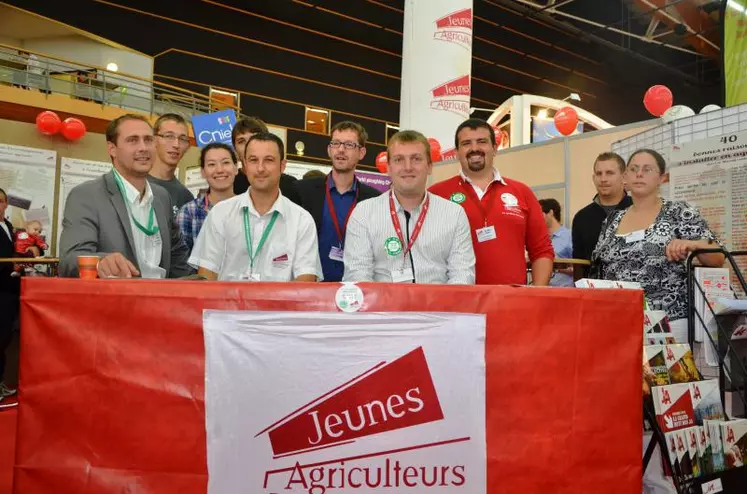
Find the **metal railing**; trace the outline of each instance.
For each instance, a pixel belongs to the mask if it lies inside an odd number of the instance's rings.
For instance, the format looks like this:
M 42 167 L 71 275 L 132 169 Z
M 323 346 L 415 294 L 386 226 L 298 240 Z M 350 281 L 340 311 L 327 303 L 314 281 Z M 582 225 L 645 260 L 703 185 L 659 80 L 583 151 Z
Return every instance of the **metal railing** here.
M 210 100 L 208 96 L 183 89 L 156 81 L 110 71 L 102 68 L 38 54 L 31 54 L 7 45 L 0 44 L 0 83 L 51 94 L 62 94 L 78 99 L 153 115 L 161 115 L 165 113 L 177 113 L 187 117 L 198 114 L 209 113 L 216 110 L 215 105 L 225 108 L 225 103 Z

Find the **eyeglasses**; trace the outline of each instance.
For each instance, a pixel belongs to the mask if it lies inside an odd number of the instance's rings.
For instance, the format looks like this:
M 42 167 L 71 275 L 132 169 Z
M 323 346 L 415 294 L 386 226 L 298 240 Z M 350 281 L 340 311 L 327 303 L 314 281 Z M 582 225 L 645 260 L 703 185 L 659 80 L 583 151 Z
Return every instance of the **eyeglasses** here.
M 167 141 L 172 142 L 178 140 L 179 144 L 183 146 L 187 146 L 190 144 L 190 140 L 188 136 L 182 135 L 178 135 L 171 133 L 167 133 L 165 134 L 156 134 L 161 138 Z
M 658 167 L 653 167 L 649 165 L 645 165 L 642 167 L 638 165 L 628 166 L 627 171 L 634 174 L 641 172 L 645 175 L 651 175 L 649 174 L 659 173 Z
M 344 141 L 332 140 L 328 146 L 333 149 L 338 149 L 341 145 L 345 147 L 345 149 L 349 150 L 353 150 L 361 146 L 357 143 L 352 141 Z

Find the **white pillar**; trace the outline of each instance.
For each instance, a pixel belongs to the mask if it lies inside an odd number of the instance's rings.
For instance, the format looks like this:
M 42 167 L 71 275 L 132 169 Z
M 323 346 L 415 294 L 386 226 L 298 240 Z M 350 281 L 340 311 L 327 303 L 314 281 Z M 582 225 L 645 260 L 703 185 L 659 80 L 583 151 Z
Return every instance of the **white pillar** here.
M 416 130 L 439 141 L 445 159 L 454 156 L 454 133 L 458 125 L 469 117 L 471 86 L 471 66 L 473 22 L 472 0 L 406 0 L 404 17 L 400 111 L 400 129 Z

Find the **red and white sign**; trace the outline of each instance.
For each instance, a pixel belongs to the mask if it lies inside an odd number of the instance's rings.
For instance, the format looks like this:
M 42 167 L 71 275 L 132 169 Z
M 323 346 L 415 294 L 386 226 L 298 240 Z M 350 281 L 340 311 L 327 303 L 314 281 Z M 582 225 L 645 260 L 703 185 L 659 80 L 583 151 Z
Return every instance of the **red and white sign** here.
M 241 492 L 264 493 L 366 493 L 383 492 L 480 494 L 486 492 L 485 377 L 485 317 L 480 315 L 412 313 L 223 312 L 206 310 L 204 317 L 206 373 L 206 412 L 209 494 Z
M 425 1 L 406 1 L 405 6 L 399 128 L 404 129 L 413 129 L 437 140 L 443 150 L 442 159 L 448 159 L 453 156 L 454 133 L 459 124 L 469 117 L 471 90 L 471 58 L 473 31 L 473 13 L 471 0 L 429 0 Z
M 472 8 L 466 8 L 441 17 L 442 18 L 436 20 L 436 29 L 434 35 L 434 39 L 455 44 L 469 50 L 472 45 L 472 31 L 473 27 Z

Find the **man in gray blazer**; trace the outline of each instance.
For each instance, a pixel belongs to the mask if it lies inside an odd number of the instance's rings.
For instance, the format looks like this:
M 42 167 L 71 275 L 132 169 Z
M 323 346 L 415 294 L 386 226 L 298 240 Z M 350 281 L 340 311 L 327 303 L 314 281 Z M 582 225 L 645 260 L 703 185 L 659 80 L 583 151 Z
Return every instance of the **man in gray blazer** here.
M 155 156 L 155 146 L 153 130 L 147 119 L 139 115 L 127 114 L 112 121 L 105 132 L 109 154 L 114 166 L 112 172 L 77 186 L 71 191 L 66 201 L 60 243 L 59 275 L 65 277 L 78 277 L 77 257 L 81 255 L 99 256 L 98 272 L 100 277 L 121 277 L 174 278 L 188 275 L 193 272 L 187 263 L 189 251 L 173 218 L 171 200 L 166 190 L 155 184 L 148 184 L 147 177 Z

